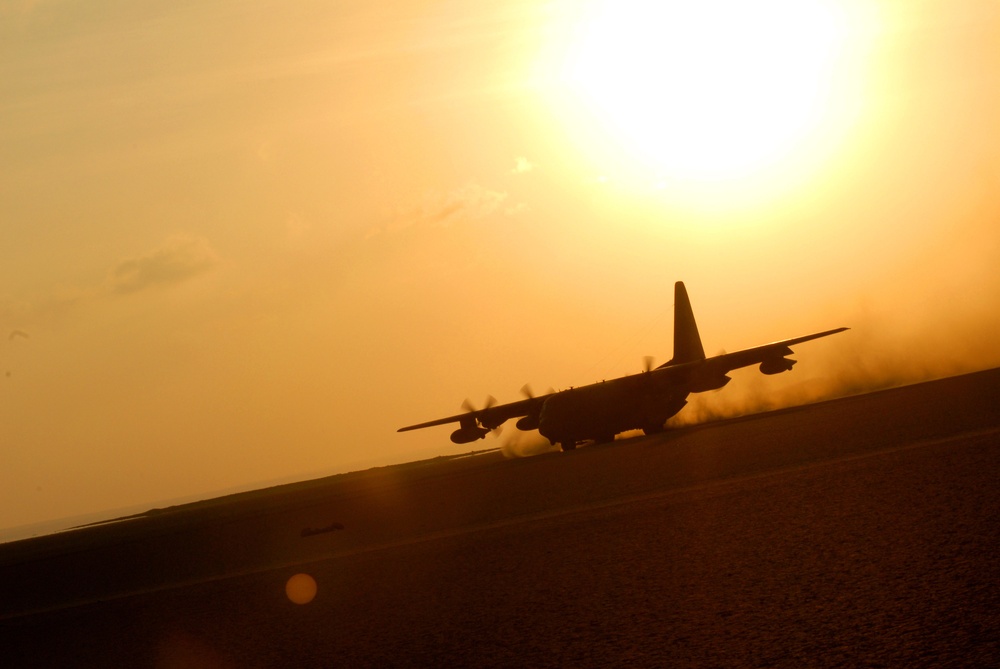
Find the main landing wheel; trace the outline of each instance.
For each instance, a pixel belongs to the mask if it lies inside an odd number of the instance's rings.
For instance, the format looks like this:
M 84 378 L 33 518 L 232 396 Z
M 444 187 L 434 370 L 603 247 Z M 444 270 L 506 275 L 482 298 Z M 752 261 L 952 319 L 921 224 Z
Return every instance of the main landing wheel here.
M 561 443 L 561 448 L 563 452 L 574 450 L 576 449 L 577 445 L 575 441 L 566 441 Z

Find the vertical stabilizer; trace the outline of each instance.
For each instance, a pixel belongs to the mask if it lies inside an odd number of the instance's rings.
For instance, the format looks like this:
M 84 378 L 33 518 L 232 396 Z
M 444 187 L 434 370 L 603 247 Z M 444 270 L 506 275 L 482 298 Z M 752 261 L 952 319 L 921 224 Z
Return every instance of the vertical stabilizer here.
M 687 292 L 683 282 L 677 281 L 675 285 L 674 312 L 674 337 L 673 344 L 674 348 L 673 357 L 667 364 L 681 364 L 705 359 L 705 355 Z

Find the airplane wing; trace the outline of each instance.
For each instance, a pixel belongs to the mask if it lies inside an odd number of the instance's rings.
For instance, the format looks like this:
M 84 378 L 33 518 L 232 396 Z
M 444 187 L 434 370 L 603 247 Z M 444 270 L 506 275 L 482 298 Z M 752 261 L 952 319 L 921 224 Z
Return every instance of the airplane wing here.
M 701 392 L 722 387 L 729 379 L 724 376 L 732 370 L 760 363 L 762 373 L 771 374 L 789 370 L 795 362 L 784 357 L 793 353 L 790 347 L 800 343 L 842 332 L 849 328 L 842 327 L 830 330 L 775 342 L 735 352 L 678 364 L 665 363 L 652 372 L 665 383 L 686 389 L 690 392 Z M 548 395 L 542 395 L 514 402 L 492 406 L 401 428 L 396 431 L 403 432 L 452 423 L 459 423 L 461 427 L 469 429 L 470 440 L 477 438 L 476 429 L 492 430 L 514 417 L 533 416 L 537 419 Z
M 825 331 L 778 341 L 730 353 L 725 353 L 702 360 L 689 362 L 673 366 L 669 363 L 660 366 L 657 370 L 672 370 L 678 377 L 693 375 L 706 380 L 719 377 L 733 370 L 760 363 L 762 373 L 771 374 L 789 370 L 795 362 L 784 357 L 793 354 L 791 346 L 808 341 L 842 332 L 850 328 L 842 327 Z
M 707 360 L 725 367 L 727 371 L 782 358 L 793 353 L 790 347 L 804 342 L 824 337 L 844 331 L 849 328 L 841 327 L 830 330 L 775 342 L 713 357 Z
M 451 423 L 472 423 L 476 421 L 485 428 L 494 429 L 511 418 L 526 416 L 541 409 L 547 395 L 543 395 L 505 404 L 497 405 L 479 410 L 469 411 L 460 414 L 401 428 L 397 432 L 403 432 Z

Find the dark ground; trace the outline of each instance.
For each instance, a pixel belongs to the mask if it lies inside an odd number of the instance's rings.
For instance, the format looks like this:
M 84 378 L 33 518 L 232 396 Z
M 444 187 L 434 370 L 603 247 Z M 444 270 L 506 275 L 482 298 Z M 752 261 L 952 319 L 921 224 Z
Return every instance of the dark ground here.
M 604 666 L 893 667 L 1000 667 L 1000 369 L 992 371 L 636 439 L 519 460 L 504 460 L 496 453 L 377 469 L 181 507 L 120 523 L 0 546 L 0 667 Z M 285 598 L 284 582 L 297 571 L 311 574 L 320 585 L 316 600 L 300 607 Z M 303 537 L 304 528 L 331 530 Z

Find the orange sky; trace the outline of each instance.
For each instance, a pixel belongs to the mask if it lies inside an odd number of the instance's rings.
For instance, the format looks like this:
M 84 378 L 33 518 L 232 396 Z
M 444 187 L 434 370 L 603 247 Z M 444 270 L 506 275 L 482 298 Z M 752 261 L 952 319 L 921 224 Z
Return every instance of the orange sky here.
M 409 2 L 147 2 L 0 1 L 0 465 L 0 528 L 216 494 L 221 491 L 461 451 L 443 428 L 397 435 L 397 427 L 454 413 L 464 398 L 514 400 L 525 382 L 540 392 L 638 371 L 645 355 L 670 358 L 672 282 L 686 281 L 707 351 L 729 350 L 846 324 L 851 333 L 800 347 L 800 364 L 786 380 L 766 377 L 757 389 L 845 374 L 906 380 L 1000 364 L 994 333 L 1000 318 L 1000 5 L 993 1 L 819 2 L 809 17 L 778 1 L 736 21 L 692 19 L 708 38 L 686 42 L 666 25 L 690 20 L 675 13 L 648 17 L 629 4 Z M 814 38 L 815 24 L 837 28 Z

